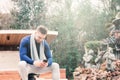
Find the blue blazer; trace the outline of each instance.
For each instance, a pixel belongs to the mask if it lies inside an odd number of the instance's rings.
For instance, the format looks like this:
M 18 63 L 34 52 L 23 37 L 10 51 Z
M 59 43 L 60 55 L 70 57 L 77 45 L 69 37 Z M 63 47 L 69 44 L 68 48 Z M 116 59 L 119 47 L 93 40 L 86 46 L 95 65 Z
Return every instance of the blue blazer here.
M 31 36 L 30 35 L 25 37 L 21 40 L 19 50 L 20 55 L 20 59 L 21 61 L 25 61 L 30 64 L 33 65 L 34 60 L 31 59 L 31 55 L 30 51 L 31 53 L 30 46 L 30 38 Z M 49 45 L 48 44 L 46 40 L 44 42 L 44 48 L 45 46 L 44 50 L 45 48 L 44 52 L 46 57 L 48 61 L 48 65 L 49 67 L 52 63 L 52 56 Z

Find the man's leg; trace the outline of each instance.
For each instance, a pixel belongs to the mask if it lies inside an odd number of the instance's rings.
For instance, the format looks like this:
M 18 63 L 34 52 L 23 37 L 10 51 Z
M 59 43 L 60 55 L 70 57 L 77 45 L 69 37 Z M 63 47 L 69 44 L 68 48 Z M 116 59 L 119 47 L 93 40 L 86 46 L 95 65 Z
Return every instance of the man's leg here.
M 52 65 L 48 67 L 44 68 L 35 67 L 33 66 L 28 66 L 30 67 L 28 73 L 34 73 L 38 74 L 48 72 L 52 72 L 52 80 L 60 80 L 60 73 L 59 64 L 55 63 L 52 63 Z
M 18 65 L 18 71 L 22 79 L 23 80 L 28 80 L 28 76 L 27 67 L 27 63 L 24 61 L 20 61 Z
M 30 73 L 34 73 L 38 74 L 48 72 L 52 72 L 52 80 L 60 80 L 60 75 L 59 64 L 55 63 L 52 63 L 52 65 L 48 67 L 44 68 L 35 67 L 35 66 L 28 64 L 24 61 L 20 61 L 22 62 L 19 62 L 19 73 L 22 79 L 23 80 L 28 80 L 28 74 Z
M 52 69 L 52 76 L 53 80 L 60 80 L 60 73 L 59 64 L 55 63 L 54 63 L 50 66 Z

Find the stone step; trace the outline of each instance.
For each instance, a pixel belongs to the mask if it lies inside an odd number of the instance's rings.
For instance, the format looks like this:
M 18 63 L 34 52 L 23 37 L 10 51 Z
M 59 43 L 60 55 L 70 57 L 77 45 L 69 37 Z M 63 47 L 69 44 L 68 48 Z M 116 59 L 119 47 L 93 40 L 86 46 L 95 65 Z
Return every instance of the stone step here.
M 0 80 L 20 80 L 20 77 L 17 71 L 17 67 L 19 60 L 19 52 L 17 51 L 0 51 L 0 63 L 3 63 L 1 64 L 0 65 Z M 48 80 L 52 78 L 52 76 L 51 72 L 47 72 L 49 73 L 41 74 L 40 73 L 40 78 L 48 79 Z M 60 69 L 60 75 L 61 73 L 60 78 L 64 80 L 65 78 L 66 80 L 66 69 Z
M 35 80 L 51 80 L 53 79 L 49 79 L 40 78 L 38 79 Z M 59 79 L 62 80 L 69 80 L 67 79 Z
M 0 80 L 20 80 L 20 77 L 18 72 L 16 71 L 0 71 Z M 40 74 L 40 77 L 36 80 L 52 80 L 52 73 L 50 72 L 46 72 L 48 73 Z M 66 70 L 64 69 L 60 69 L 60 76 L 61 80 L 67 80 L 66 77 Z

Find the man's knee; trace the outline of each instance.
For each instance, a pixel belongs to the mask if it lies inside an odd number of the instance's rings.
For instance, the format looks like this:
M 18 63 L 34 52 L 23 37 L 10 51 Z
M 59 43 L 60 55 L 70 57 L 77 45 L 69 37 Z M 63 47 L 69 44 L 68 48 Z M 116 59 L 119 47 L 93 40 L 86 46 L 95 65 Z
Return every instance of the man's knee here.
M 18 67 L 21 68 L 25 67 L 27 64 L 25 61 L 21 61 L 18 63 Z
M 59 68 L 59 64 L 57 63 L 52 63 L 52 67 L 53 69 L 56 68 L 54 69 Z

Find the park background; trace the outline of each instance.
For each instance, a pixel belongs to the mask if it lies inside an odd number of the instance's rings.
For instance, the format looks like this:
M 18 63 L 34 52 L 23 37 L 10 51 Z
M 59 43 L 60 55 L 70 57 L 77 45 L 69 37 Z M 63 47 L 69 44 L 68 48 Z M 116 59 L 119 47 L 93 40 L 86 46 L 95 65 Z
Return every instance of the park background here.
M 28 30 L 34 29 L 39 25 L 43 25 L 47 26 L 49 30 L 51 30 L 58 31 L 58 35 L 56 39 L 50 44 L 51 49 L 53 50 L 53 54 L 54 60 L 55 61 L 59 63 L 61 68 L 66 68 L 67 76 L 66 74 L 67 78 L 72 78 L 74 70 L 79 64 L 82 60 L 83 55 L 85 52 L 84 48 L 84 44 L 89 41 L 101 40 L 109 36 L 109 30 L 108 28 L 115 16 L 120 10 L 120 0 L 0 0 L 0 30 L 8 30 L 21 29 Z

